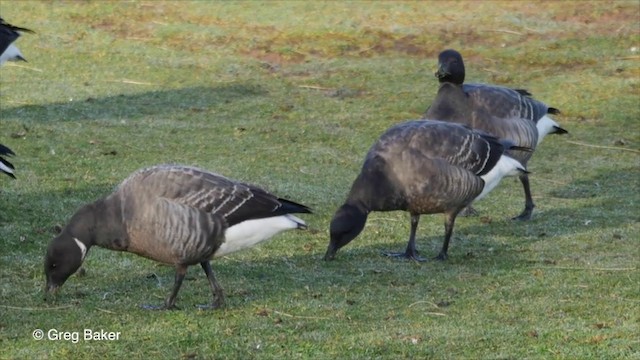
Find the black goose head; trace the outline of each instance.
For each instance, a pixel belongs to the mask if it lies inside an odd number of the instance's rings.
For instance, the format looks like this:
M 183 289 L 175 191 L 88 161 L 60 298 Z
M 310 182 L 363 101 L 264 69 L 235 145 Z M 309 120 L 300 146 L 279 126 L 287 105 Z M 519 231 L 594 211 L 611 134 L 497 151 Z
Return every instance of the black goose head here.
M 46 280 L 46 294 L 55 293 L 59 287 L 63 285 L 67 279 L 79 269 L 83 262 L 88 248 L 79 240 L 73 237 L 67 232 L 64 232 L 52 240 L 48 247 L 44 263 L 44 269 Z
M 449 49 L 440 53 L 438 59 L 438 69 L 435 75 L 439 80 L 440 84 L 446 82 L 462 85 L 465 77 L 465 72 L 464 63 L 461 54 L 455 50 Z
M 337 251 L 358 236 L 363 229 L 367 218 L 367 213 L 356 206 L 348 204 L 343 204 L 336 212 L 330 224 L 330 242 L 323 260 L 333 260 Z
M 83 262 L 89 249 L 94 242 L 94 233 L 95 223 L 94 208 L 91 204 L 83 207 L 73 216 L 65 228 L 52 240 L 48 246 L 44 262 L 44 271 L 46 279 L 46 290 L 45 301 L 48 294 L 56 293 L 59 287 L 63 285 L 67 279 L 79 269 Z

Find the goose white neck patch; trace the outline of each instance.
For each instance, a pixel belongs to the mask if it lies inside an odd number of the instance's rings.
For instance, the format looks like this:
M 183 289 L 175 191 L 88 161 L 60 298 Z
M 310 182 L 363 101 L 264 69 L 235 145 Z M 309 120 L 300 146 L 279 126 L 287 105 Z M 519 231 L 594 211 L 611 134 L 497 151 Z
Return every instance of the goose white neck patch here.
M 81 258 L 83 261 L 85 257 L 87 252 L 87 248 L 85 244 L 80 241 L 76 238 L 73 238 L 73 239 L 81 250 Z

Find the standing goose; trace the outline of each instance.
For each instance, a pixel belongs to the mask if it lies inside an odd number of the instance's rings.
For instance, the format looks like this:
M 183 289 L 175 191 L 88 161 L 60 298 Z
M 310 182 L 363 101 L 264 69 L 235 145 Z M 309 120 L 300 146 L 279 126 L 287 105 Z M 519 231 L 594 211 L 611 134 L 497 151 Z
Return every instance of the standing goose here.
M 6 22 L 0 17 L 0 65 L 7 61 L 26 61 L 21 52 L 13 43 L 21 35 L 19 31 L 31 33 L 35 33 L 32 30 L 12 25 Z
M 510 150 L 508 154 L 526 166 L 535 149 L 547 134 L 566 134 L 566 130 L 562 128 L 547 115 L 560 114 L 558 110 L 532 98 L 528 91 L 484 84 L 464 84 L 465 70 L 462 56 L 456 50 L 445 50 L 439 54 L 439 67 L 435 75 L 439 80 L 440 86 L 435 99 L 424 115 L 424 119 L 434 119 L 464 124 L 489 133 L 503 139 L 509 139 L 517 146 L 531 149 L 531 151 Z M 525 207 L 521 214 L 513 218 L 519 220 L 529 220 L 535 206 L 531 194 L 528 176 L 526 172 L 519 175 L 525 194 Z
M 404 253 L 387 255 L 408 258 L 423 261 L 417 254 L 415 243 L 416 231 L 420 214 L 445 213 L 445 234 L 443 247 L 436 259 L 446 260 L 448 247 L 457 214 L 473 201 L 482 198 L 498 184 L 502 177 L 527 172 L 520 163 L 503 153 L 508 149 L 514 148 L 509 141 L 501 140 L 463 125 L 439 121 L 417 120 L 399 124 L 388 129 L 371 148 L 367 154 L 361 172 L 353 183 L 346 202 L 336 212 L 330 224 L 330 242 L 324 260 L 332 260 L 339 249 L 349 243 L 363 230 L 368 214 L 372 211 L 386 211 L 403 210 L 409 212 L 411 217 L 411 227 L 408 245 Z
M 4 173 L 11 177 L 15 179 L 14 171 L 14 167 L 9 161 L 4 158 L 5 156 L 8 157 L 16 154 L 12 151 L 12 150 L 5 146 L 1 144 L 0 145 L 0 172 Z
M 231 180 L 220 175 L 193 167 L 173 165 L 161 165 L 134 172 L 111 194 L 83 207 L 74 214 L 65 229 L 49 243 L 44 264 L 47 294 L 54 292 L 81 266 L 89 249 L 94 245 L 113 250 L 130 252 L 163 263 L 175 266 L 176 270 L 174 286 L 163 306 L 147 308 L 171 309 L 175 307 L 176 297 L 188 267 L 199 263 L 207 276 L 213 296 L 211 308 L 221 307 L 224 302 L 223 290 L 216 280 L 208 260 L 214 257 L 219 257 L 257 244 L 284 230 L 306 228 L 306 223 L 291 213 L 311 213 L 308 207 L 273 195 L 253 185 Z

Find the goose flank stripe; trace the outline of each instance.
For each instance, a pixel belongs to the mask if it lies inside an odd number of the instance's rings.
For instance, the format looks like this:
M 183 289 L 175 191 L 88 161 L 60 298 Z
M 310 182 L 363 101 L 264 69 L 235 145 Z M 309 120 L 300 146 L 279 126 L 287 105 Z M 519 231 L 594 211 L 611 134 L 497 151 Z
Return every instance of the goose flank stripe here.
M 0 145 L 0 172 L 4 173 L 10 177 L 15 179 L 14 172 L 15 168 L 12 163 L 5 159 L 16 154 L 9 148 L 1 144 Z

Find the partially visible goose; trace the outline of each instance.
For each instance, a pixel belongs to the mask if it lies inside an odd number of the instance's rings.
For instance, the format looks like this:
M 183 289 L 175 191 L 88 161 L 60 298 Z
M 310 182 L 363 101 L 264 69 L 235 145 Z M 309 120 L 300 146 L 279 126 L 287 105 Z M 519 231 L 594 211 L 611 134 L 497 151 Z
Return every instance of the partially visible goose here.
M 439 78 L 440 85 L 436 98 L 424 114 L 424 119 L 434 119 L 465 124 L 502 138 L 511 140 L 518 146 L 534 150 L 547 134 L 564 134 L 568 132 L 559 126 L 549 115 L 559 114 L 559 110 L 534 99 L 528 91 L 484 84 L 464 84 L 465 70 L 462 57 L 459 52 L 450 49 L 439 53 L 439 67 L 435 75 Z M 525 207 L 521 214 L 513 218 L 520 220 L 530 220 L 535 205 L 531 195 L 528 173 L 522 173 L 519 177 L 523 186 L 525 195 Z M 522 151 L 512 150 L 507 153 L 525 166 L 533 154 L 532 151 Z
M 32 30 L 12 25 L 6 22 L 0 17 L 0 65 L 7 61 L 26 61 L 21 52 L 13 43 L 20 35 L 20 31 L 30 33 L 34 33 Z
M 130 252 L 163 263 L 173 265 L 176 269 L 175 282 L 172 290 L 161 309 L 175 308 L 176 297 L 189 265 L 200 264 L 208 278 L 213 297 L 210 307 L 215 308 L 222 306 L 224 302 L 223 290 L 216 280 L 208 260 L 214 257 L 219 257 L 257 244 L 284 230 L 306 228 L 305 222 L 291 213 L 311 213 L 308 207 L 273 195 L 253 185 L 231 180 L 220 175 L 194 167 L 171 165 L 161 165 L 134 172 L 111 194 L 79 209 L 59 235 L 52 240 L 48 247 L 44 265 L 47 294 L 54 292 L 80 267 L 91 247 L 95 245 L 113 250 Z
M 473 201 L 481 198 L 494 188 L 504 176 L 521 174 L 526 171 L 521 163 L 503 154 L 507 149 L 514 148 L 511 143 L 472 129 L 463 125 L 437 121 L 417 120 L 399 124 L 388 129 L 371 148 L 367 154 L 361 172 L 353 183 L 346 202 L 336 212 L 330 224 L 330 242 L 324 260 L 332 260 L 338 250 L 359 235 L 363 229 L 369 212 L 403 210 L 409 212 L 411 217 L 411 232 L 405 253 L 387 255 L 404 257 L 422 261 L 418 256 L 415 245 L 416 231 L 420 214 L 445 213 L 445 234 L 443 246 L 437 258 L 443 260 L 447 258 L 447 253 L 456 217 L 461 210 Z
M 15 179 L 14 170 L 15 169 L 13 165 L 7 160 L 3 157 L 8 157 L 16 154 L 12 151 L 12 150 L 5 146 L 1 144 L 0 145 L 0 172 L 4 173 L 11 177 Z

